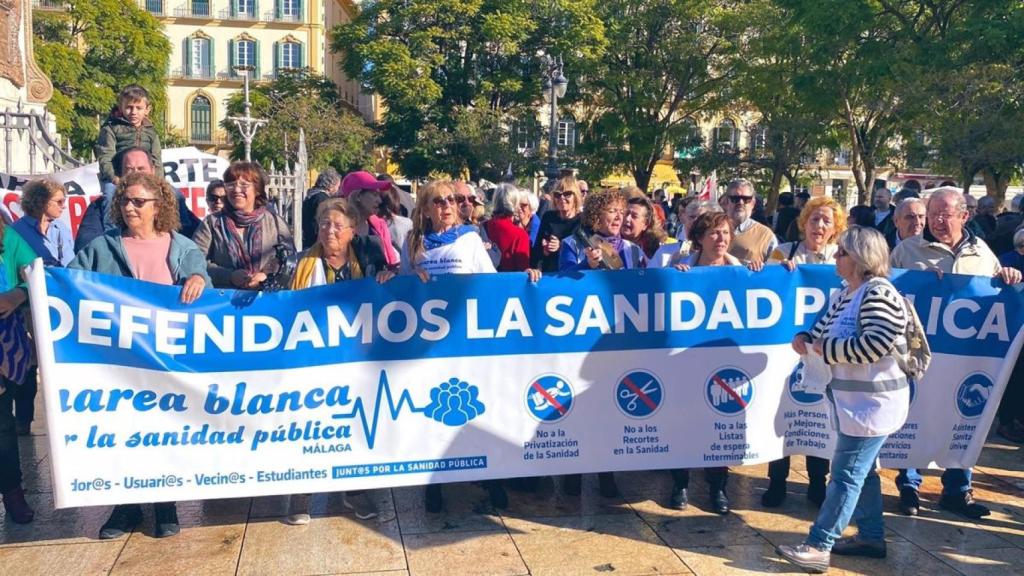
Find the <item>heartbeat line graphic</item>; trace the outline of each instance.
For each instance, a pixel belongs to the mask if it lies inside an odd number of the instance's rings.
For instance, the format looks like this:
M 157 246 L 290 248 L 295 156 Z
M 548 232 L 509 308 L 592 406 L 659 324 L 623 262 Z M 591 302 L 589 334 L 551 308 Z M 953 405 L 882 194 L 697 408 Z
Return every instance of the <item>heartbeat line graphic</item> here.
M 427 408 L 418 408 L 414 405 L 412 397 L 408 390 L 403 391 L 396 403 L 391 391 L 386 372 L 382 370 L 381 372 L 374 405 L 372 415 L 368 421 L 362 397 L 356 398 L 351 412 L 331 415 L 333 419 L 354 419 L 358 416 L 360 422 L 367 440 L 368 448 L 372 450 L 375 444 L 381 410 L 384 405 L 382 400 L 386 399 L 387 409 L 392 421 L 397 421 L 404 405 L 408 405 L 408 410 L 412 413 L 423 413 Z

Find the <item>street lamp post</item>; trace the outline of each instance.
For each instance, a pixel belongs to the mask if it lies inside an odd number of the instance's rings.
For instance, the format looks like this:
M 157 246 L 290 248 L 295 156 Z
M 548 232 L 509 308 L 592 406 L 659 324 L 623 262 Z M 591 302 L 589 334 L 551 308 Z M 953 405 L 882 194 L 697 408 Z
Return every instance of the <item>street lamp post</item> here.
M 568 82 L 563 73 L 563 63 L 561 57 L 556 58 L 546 53 L 542 59 L 542 72 L 544 76 L 543 88 L 546 100 L 550 102 L 550 122 L 548 160 L 545 172 L 547 178 L 553 180 L 559 177 L 560 172 L 558 164 L 558 136 L 557 103 L 558 99 L 564 97 L 566 93 Z
M 246 64 L 232 67 L 235 71 L 243 74 L 244 116 L 232 116 L 228 117 L 237 127 L 244 143 L 245 161 L 251 163 L 251 149 L 252 141 L 258 128 L 266 124 L 266 119 L 254 118 L 251 115 L 251 105 L 249 95 L 249 73 L 255 68 Z

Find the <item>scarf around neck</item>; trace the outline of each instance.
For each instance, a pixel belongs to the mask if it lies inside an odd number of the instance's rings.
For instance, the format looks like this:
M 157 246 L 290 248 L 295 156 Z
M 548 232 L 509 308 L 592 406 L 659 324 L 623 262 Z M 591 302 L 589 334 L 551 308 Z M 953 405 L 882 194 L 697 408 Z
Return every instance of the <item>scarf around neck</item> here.
M 261 220 L 267 215 L 266 207 L 260 207 L 247 214 L 236 211 L 229 205 L 217 216 L 228 246 L 228 251 L 235 269 L 245 269 L 251 273 L 262 271 L 263 261 L 263 245 Z M 244 227 L 243 235 L 239 237 L 238 231 Z
M 444 232 L 438 233 L 431 232 L 424 236 L 424 247 L 428 250 L 432 250 L 439 247 L 454 243 L 460 237 L 468 233 L 475 231 L 475 227 L 464 225 L 456 226 Z

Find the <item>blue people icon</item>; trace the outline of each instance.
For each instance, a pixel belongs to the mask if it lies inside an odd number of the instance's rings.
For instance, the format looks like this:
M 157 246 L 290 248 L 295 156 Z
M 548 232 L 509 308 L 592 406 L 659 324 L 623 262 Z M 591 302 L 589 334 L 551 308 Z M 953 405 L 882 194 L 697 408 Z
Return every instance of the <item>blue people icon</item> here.
M 748 407 L 754 396 L 754 386 L 749 376 L 738 368 L 726 367 L 718 370 L 709 377 L 706 383 L 706 399 L 710 407 L 717 412 L 724 415 L 734 415 L 742 413 Z
M 545 423 L 558 422 L 567 416 L 571 410 L 574 398 L 574 392 L 567 380 L 557 375 L 550 374 L 535 378 L 526 388 L 526 404 L 529 411 L 535 418 Z
M 485 407 L 479 398 L 479 388 L 457 378 L 452 378 L 429 390 L 431 402 L 423 410 L 425 416 L 443 424 L 454 427 L 464 425 L 484 413 Z
M 977 372 L 968 376 L 957 389 L 956 400 L 957 409 L 964 418 L 975 418 L 980 416 L 983 412 L 994 387 L 993 381 L 985 373 Z
M 823 401 L 824 395 L 813 391 L 809 389 L 808 384 L 804 377 L 804 363 L 801 361 L 787 379 L 787 388 L 791 398 L 798 404 L 805 405 L 812 405 Z
M 660 408 L 663 398 L 663 387 L 661 382 L 655 375 L 643 370 L 634 370 L 621 377 L 615 389 L 615 397 L 618 408 L 627 416 L 634 418 L 646 418 L 651 416 Z

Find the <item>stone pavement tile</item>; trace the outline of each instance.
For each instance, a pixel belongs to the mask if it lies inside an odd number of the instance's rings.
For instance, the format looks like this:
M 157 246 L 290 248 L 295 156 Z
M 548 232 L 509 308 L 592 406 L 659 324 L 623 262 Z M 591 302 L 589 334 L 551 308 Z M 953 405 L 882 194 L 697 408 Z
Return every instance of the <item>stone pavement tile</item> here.
M 788 498 L 781 507 L 774 509 L 742 510 L 735 513 L 749 526 L 774 545 L 785 544 L 801 541 L 805 538 L 818 514 L 818 509 L 808 502 L 799 498 Z M 903 537 L 893 531 L 887 525 L 886 532 L 886 539 L 890 542 L 899 542 L 906 541 Z M 856 534 L 856 529 L 852 524 L 844 531 L 844 535 L 850 536 Z
M 936 555 L 965 576 L 1000 576 L 1024 573 L 1024 556 L 1019 548 L 1003 548 L 978 551 L 956 553 L 952 552 L 935 552 Z
M 53 495 L 49 493 L 26 494 L 26 499 L 35 511 L 35 518 L 32 523 L 25 525 L 14 524 L 5 520 L 2 507 L 0 507 L 0 547 L 30 544 L 62 544 L 95 542 L 100 528 L 107 518 L 113 507 L 90 507 L 55 510 L 53 506 Z
M 122 540 L 102 542 L 37 546 L 25 546 L 0 549 L 0 571 L 7 575 L 28 576 L 46 576 L 73 575 L 79 576 L 96 575 L 106 575 L 114 563 L 124 543 Z
M 564 494 L 562 488 L 564 477 L 542 479 L 539 489 L 533 493 L 508 490 L 509 500 L 509 508 L 500 512 L 503 517 L 528 518 L 541 517 L 584 516 L 618 514 L 630 514 L 634 512 L 622 497 L 608 498 L 601 497 L 598 492 L 597 474 L 584 474 L 581 483 L 581 496 L 571 496 Z M 624 486 L 628 485 L 630 476 L 634 473 L 615 473 L 616 480 L 621 492 L 625 491 Z
M 424 507 L 424 487 L 393 488 L 395 508 L 400 526 L 403 535 L 450 531 L 504 531 L 504 527 L 499 516 L 493 511 L 487 502 L 486 493 L 477 485 L 460 483 L 446 485 L 442 490 L 444 505 L 442 512 L 434 514 L 427 512 Z
M 269 519 L 249 523 L 246 529 L 237 571 L 238 575 L 259 574 L 290 575 L 333 574 L 374 571 L 403 570 L 407 568 L 396 520 L 380 523 L 373 520 L 362 522 L 350 516 L 313 517 L 309 525 L 301 526 L 288 526 L 277 520 Z
M 529 573 L 513 541 L 508 532 L 450 532 L 408 535 L 402 536 L 411 575 L 417 576 L 458 574 L 464 576 L 478 575 L 482 576 L 499 575 L 524 575 Z
M 585 517 L 534 518 L 530 519 L 506 518 L 506 525 L 526 565 L 533 576 L 544 576 L 561 574 L 572 575 L 599 572 L 613 572 L 617 575 L 664 574 L 687 573 L 688 569 L 638 516 L 616 514 Z
M 743 518 L 734 513 L 722 516 L 696 509 L 692 505 L 684 511 L 671 516 L 641 512 L 640 517 L 650 525 L 658 536 L 674 549 L 690 546 L 706 546 L 711 547 L 750 544 L 762 544 L 767 543 L 754 529 L 744 523 Z
M 930 576 L 957 576 L 957 571 L 952 569 L 937 558 L 913 544 L 905 541 L 895 542 L 890 541 L 887 546 L 887 557 L 883 559 L 875 559 L 860 557 L 848 557 L 832 555 L 829 576 L 860 575 L 876 575 L 923 574 Z
M 409 576 L 409 570 L 386 570 L 384 571 L 356 572 L 337 573 L 328 576 Z
M 50 456 L 46 455 L 44 458 L 37 462 L 28 465 L 22 464 L 23 483 L 23 487 L 26 493 L 31 493 L 52 492 L 53 487 Z
M 947 513 L 938 513 L 928 510 L 923 510 L 919 517 L 909 517 L 898 515 L 890 515 L 885 518 L 886 526 L 898 535 L 928 551 L 948 550 L 959 551 L 972 551 L 1007 547 L 1007 541 L 982 526 Z
M 250 519 L 262 518 L 279 519 L 289 515 L 290 495 L 276 495 L 253 498 Z M 308 501 L 310 514 L 314 516 L 337 516 L 354 513 L 343 505 L 342 492 L 311 494 Z M 377 505 L 381 521 L 391 520 L 395 517 L 394 506 L 390 489 L 364 491 Z
M 49 441 L 48 436 L 42 435 L 33 435 L 25 437 L 19 437 L 19 455 L 22 466 L 23 472 L 49 455 Z
M 771 545 L 760 543 L 720 547 L 700 547 L 676 549 L 676 553 L 697 576 L 716 576 L 724 574 L 733 575 L 773 573 L 774 574 L 806 574 L 806 572 L 790 564 L 776 555 Z
M 211 517 L 204 514 L 201 508 L 179 506 L 178 514 L 181 531 L 177 536 L 161 539 L 152 538 L 152 520 L 143 525 L 144 531 L 136 531 L 129 538 L 110 575 L 123 576 L 163 575 L 170 574 L 209 575 L 231 575 L 235 574 L 246 526 L 245 514 L 232 517 Z

